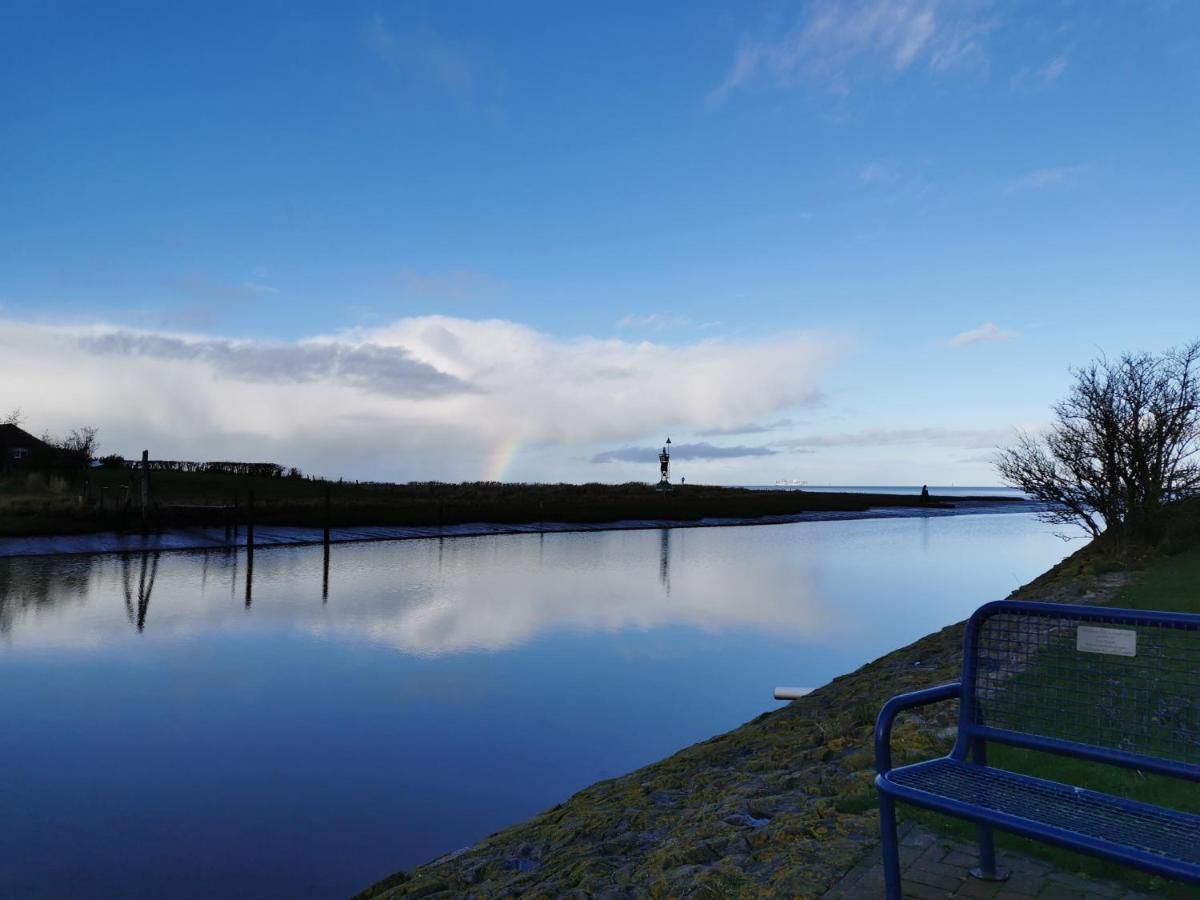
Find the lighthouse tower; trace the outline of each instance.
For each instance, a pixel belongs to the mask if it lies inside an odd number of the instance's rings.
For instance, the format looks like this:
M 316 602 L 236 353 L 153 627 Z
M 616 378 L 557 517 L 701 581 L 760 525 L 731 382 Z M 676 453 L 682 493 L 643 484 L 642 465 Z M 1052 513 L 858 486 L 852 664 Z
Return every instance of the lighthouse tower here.
M 660 480 L 657 486 L 658 491 L 670 491 L 672 486 L 669 480 L 670 450 L 671 439 L 668 437 L 659 455 L 660 471 Z

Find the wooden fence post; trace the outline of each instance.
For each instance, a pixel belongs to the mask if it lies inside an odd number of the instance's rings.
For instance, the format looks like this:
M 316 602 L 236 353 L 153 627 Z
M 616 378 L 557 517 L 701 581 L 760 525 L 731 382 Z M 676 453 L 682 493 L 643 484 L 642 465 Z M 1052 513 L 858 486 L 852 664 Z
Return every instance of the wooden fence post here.
M 325 487 L 324 504 L 324 512 L 323 543 L 327 549 L 330 542 L 331 497 L 331 491 L 330 487 L 327 483 Z
M 144 533 L 147 529 L 147 520 L 150 488 L 148 450 L 144 449 L 142 455 L 141 503 L 141 525 Z

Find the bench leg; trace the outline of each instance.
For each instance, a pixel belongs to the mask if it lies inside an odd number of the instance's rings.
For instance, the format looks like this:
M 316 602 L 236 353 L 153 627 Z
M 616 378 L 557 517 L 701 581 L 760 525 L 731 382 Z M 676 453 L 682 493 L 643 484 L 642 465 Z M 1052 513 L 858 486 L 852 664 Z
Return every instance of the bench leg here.
M 881 846 L 885 879 L 887 900 L 902 900 L 901 876 L 895 806 L 893 799 L 880 791 L 879 798 Z
M 996 867 L 993 834 L 991 826 L 979 825 L 977 830 L 979 847 L 980 865 L 970 871 L 971 876 L 985 881 L 1005 881 L 1010 877 L 1008 870 Z M 974 763 L 978 765 L 987 765 L 987 753 L 986 742 L 982 740 L 974 740 L 972 747 Z
M 1011 874 L 1007 869 L 996 866 L 992 827 L 980 825 L 978 829 L 978 835 L 980 862 L 979 866 L 970 870 L 970 875 L 975 878 L 987 881 L 1006 881 Z

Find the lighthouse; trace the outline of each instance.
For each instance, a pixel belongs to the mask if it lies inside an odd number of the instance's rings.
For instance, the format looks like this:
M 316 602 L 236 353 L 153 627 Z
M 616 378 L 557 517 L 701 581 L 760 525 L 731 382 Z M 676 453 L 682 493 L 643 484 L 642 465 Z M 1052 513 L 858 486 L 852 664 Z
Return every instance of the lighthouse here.
M 660 480 L 657 486 L 658 491 L 670 491 L 672 488 L 669 479 L 670 451 L 671 439 L 668 437 L 659 455 L 660 471 Z

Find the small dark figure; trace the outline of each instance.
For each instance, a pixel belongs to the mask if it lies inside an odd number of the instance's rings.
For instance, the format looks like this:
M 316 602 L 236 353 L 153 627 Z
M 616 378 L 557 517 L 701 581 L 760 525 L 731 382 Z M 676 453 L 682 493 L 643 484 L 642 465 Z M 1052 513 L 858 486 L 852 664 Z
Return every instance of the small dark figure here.
M 929 491 L 927 485 L 923 485 L 921 491 L 920 498 L 922 503 L 929 503 Z

